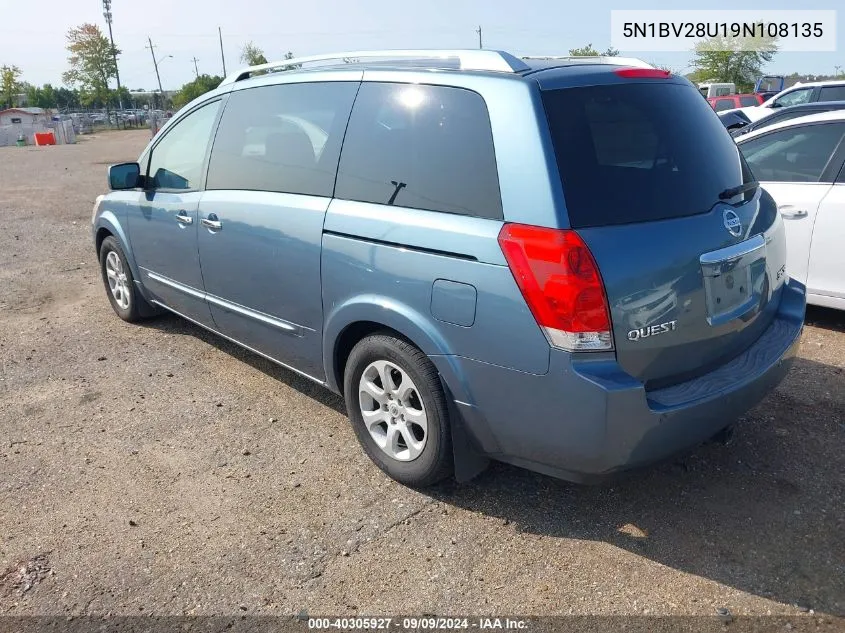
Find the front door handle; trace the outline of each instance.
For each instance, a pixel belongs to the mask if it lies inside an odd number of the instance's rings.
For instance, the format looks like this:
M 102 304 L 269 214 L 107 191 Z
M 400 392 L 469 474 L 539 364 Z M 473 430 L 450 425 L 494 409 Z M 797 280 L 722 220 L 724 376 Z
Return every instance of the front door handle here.
M 788 206 L 779 207 L 779 211 L 782 217 L 786 219 L 798 219 L 806 217 L 809 215 L 808 211 L 803 209 L 795 209 Z
M 218 219 L 216 215 L 212 213 L 206 218 L 201 219 L 201 224 L 207 228 L 213 231 L 218 231 L 222 229 L 222 223 Z
M 186 211 L 179 211 L 175 217 L 176 221 L 184 225 L 189 225 L 193 223 L 193 218 L 187 215 Z

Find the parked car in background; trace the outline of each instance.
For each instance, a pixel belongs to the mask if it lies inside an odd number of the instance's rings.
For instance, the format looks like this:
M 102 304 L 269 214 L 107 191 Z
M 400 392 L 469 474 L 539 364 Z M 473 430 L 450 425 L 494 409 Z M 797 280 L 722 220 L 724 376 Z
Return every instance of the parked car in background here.
M 737 137 L 756 130 L 789 120 L 813 114 L 835 110 L 840 110 L 845 109 L 845 101 L 831 101 L 827 102 L 821 101 L 780 108 L 777 109 L 770 114 L 746 125 L 735 128 L 728 128 L 731 132 L 732 136 Z M 736 114 L 746 116 L 741 111 L 732 111 L 727 114 Z
M 718 113 L 718 116 L 724 127 L 733 135 L 737 129 L 739 131 L 750 124 L 750 120 L 741 110 L 736 109 Z
M 766 75 L 758 78 L 755 84 L 754 92 L 761 95 L 765 101 L 781 92 L 784 88 L 785 84 L 785 76 L 780 76 Z
M 721 96 L 736 94 L 736 87 L 734 83 L 725 83 L 707 82 L 698 84 L 698 89 L 705 98 L 711 98 Z
M 754 182 L 735 144 L 692 83 L 639 61 L 616 57 L 526 60 L 498 51 L 367 51 L 284 60 L 236 73 L 174 115 L 135 162 L 110 167 L 111 193 L 99 198 L 93 211 L 93 239 L 107 296 L 118 316 L 132 322 L 166 308 L 343 395 L 353 428 L 365 452 L 390 476 L 408 485 L 426 486 L 454 472 L 462 480 L 493 458 L 556 476 L 581 481 L 661 459 L 720 433 L 785 377 L 798 345 L 805 309 L 804 286 L 783 276 L 787 242 L 773 199 Z
M 831 80 L 827 81 L 813 82 L 797 84 L 781 92 L 758 106 L 743 108 L 743 112 L 750 118 L 752 122 L 760 119 L 774 112 L 777 108 L 786 107 L 807 103 L 823 101 L 845 101 L 845 80 Z
M 749 93 L 747 94 L 737 94 L 718 97 L 708 98 L 707 100 L 713 109 L 717 112 L 749 106 L 756 106 L 763 102 L 762 96 L 758 94 Z
M 752 172 L 775 200 L 785 225 L 788 245 L 787 273 L 807 286 L 807 299 L 809 303 L 845 310 L 845 167 L 845 111 L 837 110 L 794 119 L 760 129 L 738 138 L 737 142 Z

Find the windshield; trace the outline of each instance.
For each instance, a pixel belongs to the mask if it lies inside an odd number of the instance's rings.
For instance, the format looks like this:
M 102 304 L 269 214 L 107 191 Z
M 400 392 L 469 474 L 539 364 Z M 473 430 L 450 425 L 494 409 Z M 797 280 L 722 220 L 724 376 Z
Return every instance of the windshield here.
M 736 145 L 708 103 L 689 85 L 649 82 L 570 88 L 546 91 L 543 96 L 571 226 L 578 228 L 683 217 L 708 212 L 719 199 L 720 194 L 745 182 L 743 166 Z

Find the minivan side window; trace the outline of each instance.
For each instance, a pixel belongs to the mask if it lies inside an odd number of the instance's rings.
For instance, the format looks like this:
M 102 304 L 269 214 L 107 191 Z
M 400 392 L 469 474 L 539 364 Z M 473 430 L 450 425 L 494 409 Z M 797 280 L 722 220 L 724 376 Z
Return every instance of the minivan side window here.
M 739 96 L 740 105 L 743 107 L 755 106 L 759 105 L 760 101 L 756 97 L 752 96 Z
M 358 82 L 315 82 L 272 85 L 235 91 L 230 96 L 221 119 L 212 150 L 206 189 L 257 190 L 331 197 L 333 189 L 341 143 L 358 86 Z
M 214 123 L 220 104 L 218 100 L 199 107 L 177 122 L 153 148 L 151 153 L 148 171 L 149 187 L 155 189 L 198 190 L 202 179 L 202 170 Z
M 354 106 L 340 159 L 335 196 L 343 199 L 497 219 L 503 218 L 491 125 L 485 102 L 479 94 L 462 88 L 413 84 L 363 83 Z
M 845 131 L 845 123 L 798 126 L 766 134 L 740 144 L 740 148 L 752 172 L 758 180 L 766 182 L 819 182 L 826 166 Z

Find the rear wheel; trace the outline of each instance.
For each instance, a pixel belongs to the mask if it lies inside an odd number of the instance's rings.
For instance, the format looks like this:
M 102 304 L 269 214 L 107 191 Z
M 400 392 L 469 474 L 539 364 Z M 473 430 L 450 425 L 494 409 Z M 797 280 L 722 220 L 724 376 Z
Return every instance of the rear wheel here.
M 422 352 L 408 342 L 387 334 L 366 337 L 354 347 L 347 362 L 344 375 L 344 393 L 349 416 L 359 441 L 370 458 L 388 475 L 403 484 L 414 487 L 428 486 L 450 475 L 452 470 L 451 439 L 445 398 L 436 369 Z
M 135 285 L 131 270 L 125 255 L 118 241 L 112 236 L 108 236 L 103 240 L 100 250 L 100 261 L 102 277 L 109 301 L 117 315 L 122 319 L 128 322 L 134 322 L 142 319 L 145 315 L 154 313 L 154 311 L 139 293 Z

